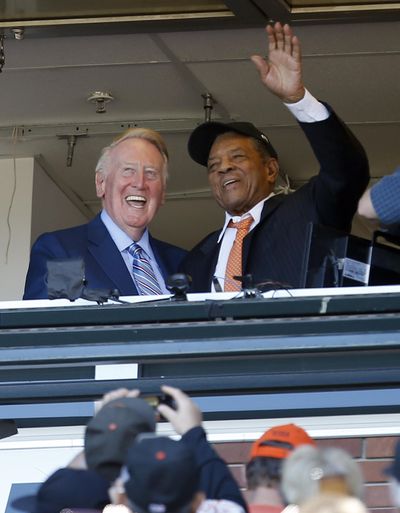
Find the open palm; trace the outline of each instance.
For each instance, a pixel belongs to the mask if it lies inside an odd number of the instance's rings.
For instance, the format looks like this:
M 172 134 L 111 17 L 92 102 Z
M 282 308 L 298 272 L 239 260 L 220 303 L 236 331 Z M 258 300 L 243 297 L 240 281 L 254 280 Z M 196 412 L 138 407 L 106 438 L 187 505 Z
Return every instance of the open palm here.
M 295 102 L 300 100 L 304 95 L 304 87 L 302 79 L 302 69 L 300 44 L 298 38 L 292 34 L 291 28 L 287 25 L 282 26 L 279 22 L 272 26 L 267 26 L 266 30 L 268 35 L 269 51 L 267 60 L 258 55 L 252 56 L 252 60 L 255 64 L 259 71 L 262 82 L 268 87 L 271 92 L 287 102 Z

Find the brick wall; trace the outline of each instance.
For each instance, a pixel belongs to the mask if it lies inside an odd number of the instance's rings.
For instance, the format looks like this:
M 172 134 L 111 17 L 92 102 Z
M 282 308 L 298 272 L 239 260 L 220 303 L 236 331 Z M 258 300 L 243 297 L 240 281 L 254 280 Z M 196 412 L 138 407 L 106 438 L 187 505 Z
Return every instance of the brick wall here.
M 339 447 L 350 453 L 356 461 L 360 464 L 366 485 L 365 501 L 370 511 L 376 513 L 394 513 L 390 500 L 387 479 L 382 470 L 391 463 L 398 437 L 382 436 L 377 437 L 316 439 L 319 447 Z M 220 455 L 228 464 L 241 489 L 246 489 L 244 466 L 249 454 L 251 442 L 230 442 L 228 443 L 215 443 L 214 447 Z

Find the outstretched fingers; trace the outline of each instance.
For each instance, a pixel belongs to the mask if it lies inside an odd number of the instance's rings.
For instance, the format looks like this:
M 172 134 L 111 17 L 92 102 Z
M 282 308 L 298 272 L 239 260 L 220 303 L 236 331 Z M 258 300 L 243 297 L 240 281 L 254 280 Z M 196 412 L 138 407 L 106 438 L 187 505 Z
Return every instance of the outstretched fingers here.
M 277 22 L 273 25 L 268 25 L 266 28 L 268 39 L 269 54 L 275 50 L 280 50 L 284 52 L 297 58 L 299 57 L 299 41 L 297 37 L 293 35 L 291 27 L 287 24 L 282 25 L 280 22 Z
M 300 42 L 297 36 L 293 36 L 292 39 L 292 55 L 299 63 L 301 60 L 301 49 Z

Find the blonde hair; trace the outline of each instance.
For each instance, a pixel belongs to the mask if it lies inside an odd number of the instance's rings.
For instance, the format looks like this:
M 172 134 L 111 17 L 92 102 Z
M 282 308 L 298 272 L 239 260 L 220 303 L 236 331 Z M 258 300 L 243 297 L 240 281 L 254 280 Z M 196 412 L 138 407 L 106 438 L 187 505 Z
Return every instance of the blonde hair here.
M 97 173 L 107 173 L 109 169 L 111 161 L 111 153 L 114 148 L 124 141 L 130 139 L 142 139 L 147 141 L 155 146 L 163 157 L 164 163 L 162 170 L 164 181 L 166 181 L 168 174 L 168 165 L 169 157 L 166 144 L 160 133 L 154 130 L 146 128 L 134 127 L 136 128 L 130 128 L 125 131 L 114 139 L 112 143 L 102 149 L 101 154 L 96 166 L 95 171 Z

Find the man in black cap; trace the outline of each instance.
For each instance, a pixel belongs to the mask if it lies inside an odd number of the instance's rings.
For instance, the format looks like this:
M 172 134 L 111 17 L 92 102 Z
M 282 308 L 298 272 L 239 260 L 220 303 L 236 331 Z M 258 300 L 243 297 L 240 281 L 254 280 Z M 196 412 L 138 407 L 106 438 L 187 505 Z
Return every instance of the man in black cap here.
M 128 451 L 127 456 L 126 469 L 128 478 L 124 483 L 124 493 L 119 496 L 119 503 L 127 506 L 136 513 L 246 513 L 242 506 L 230 500 L 207 500 L 205 494 L 201 489 L 200 470 L 197 463 L 195 449 L 184 443 L 165 437 L 139 435 Z
M 88 422 L 85 433 L 84 451 L 87 467 L 101 475 L 111 483 L 118 477 L 126 456 L 126 451 L 138 434 L 154 432 L 156 428 L 156 421 L 154 409 L 144 400 L 138 397 L 122 396 L 112 400 L 103 406 L 97 414 Z
M 131 509 L 137 513 L 177 513 L 187 506 L 192 505 L 189 511 L 195 511 L 204 498 L 204 494 L 199 491 L 199 472 L 193 451 L 184 444 L 165 437 L 141 438 L 140 436 L 128 451 L 127 460 L 127 470 L 130 478 L 124 485 L 126 493 L 132 505 Z
M 303 86 L 300 44 L 288 25 L 277 23 L 267 27 L 269 50 L 268 61 L 259 55 L 252 57 L 264 85 L 283 101 L 299 122 L 320 164 L 320 173 L 291 195 L 274 194 L 275 183 L 279 172 L 278 156 L 267 136 L 250 123 L 241 122 L 229 123 L 209 122 L 196 127 L 189 140 L 188 149 L 193 160 L 207 167 L 209 182 L 216 201 L 227 212 L 223 229 L 209 235 L 194 248 L 184 260 L 182 270 L 192 277 L 192 292 L 199 292 L 217 289 L 240 291 L 240 283 L 233 276 L 251 274 L 255 284 L 269 282 L 273 285 L 286 284 L 293 287 L 300 286 L 307 231 L 310 223 L 320 224 L 349 232 L 359 198 L 368 184 L 369 172 L 367 157 L 359 142 L 328 106 L 316 100 Z

